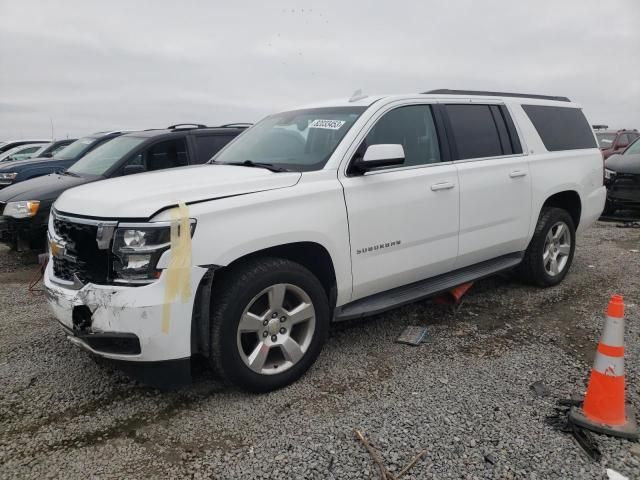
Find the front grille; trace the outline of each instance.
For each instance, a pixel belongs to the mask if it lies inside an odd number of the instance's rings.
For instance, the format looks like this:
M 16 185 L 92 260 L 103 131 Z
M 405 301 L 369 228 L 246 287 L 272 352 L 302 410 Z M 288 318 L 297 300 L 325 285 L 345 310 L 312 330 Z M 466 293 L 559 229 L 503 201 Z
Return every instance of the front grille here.
M 65 242 L 64 253 L 53 257 L 53 268 L 55 276 L 63 280 L 74 281 L 74 274 L 83 283 L 107 283 L 109 275 L 109 255 L 108 250 L 100 250 L 96 241 L 98 225 L 79 223 L 67 218 L 62 218 L 54 214 L 53 227 L 55 234 Z
M 615 200 L 640 202 L 640 175 L 637 174 L 617 173 L 609 189 L 610 194 Z

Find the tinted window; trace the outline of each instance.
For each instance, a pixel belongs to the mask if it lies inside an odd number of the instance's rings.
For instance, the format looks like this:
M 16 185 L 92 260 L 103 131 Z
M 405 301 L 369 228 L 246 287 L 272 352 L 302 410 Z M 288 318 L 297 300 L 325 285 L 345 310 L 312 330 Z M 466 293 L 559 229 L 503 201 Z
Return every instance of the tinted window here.
M 126 165 L 142 165 L 146 171 L 152 171 L 188 165 L 186 146 L 184 139 L 173 139 L 155 144 L 138 154 L 127 162 Z
M 533 105 L 521 105 L 536 129 L 548 151 L 555 151 L 581 149 L 597 147 L 591 128 L 581 110 L 576 108 Z
M 467 159 L 498 156 L 509 153 L 504 151 L 496 122 L 489 105 L 468 105 L 446 105 L 446 107 L 457 149 L 458 159 Z M 506 129 L 502 123 L 501 127 Z
M 441 160 L 437 134 L 431 109 L 428 105 L 415 105 L 398 108 L 385 114 L 376 124 L 364 140 L 366 146 L 381 144 L 400 144 L 404 147 L 405 161 L 403 165 L 408 166 L 418 165 L 438 162 Z
M 204 163 L 210 159 L 235 136 L 223 135 L 217 134 L 219 135 L 210 135 L 204 136 L 202 135 L 194 136 L 197 157 L 193 163 Z

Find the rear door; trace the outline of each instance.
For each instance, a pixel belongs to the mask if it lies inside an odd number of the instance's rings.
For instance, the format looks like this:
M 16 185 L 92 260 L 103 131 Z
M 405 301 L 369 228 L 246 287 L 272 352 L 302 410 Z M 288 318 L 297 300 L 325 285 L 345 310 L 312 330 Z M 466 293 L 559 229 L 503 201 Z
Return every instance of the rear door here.
M 343 185 L 349 223 L 351 250 L 354 300 L 449 271 L 453 266 L 457 254 L 459 197 L 458 178 L 455 166 L 450 160 L 447 145 L 442 142 L 443 128 L 437 128 L 433 108 L 427 104 L 414 104 L 387 108 L 375 117 L 357 141 L 358 149 L 352 159 L 363 154 L 367 146 L 378 144 L 402 144 L 405 154 L 405 163 L 400 166 L 370 171 L 362 175 L 344 173 L 340 180 Z
M 452 141 L 452 149 L 459 176 L 460 188 L 460 225 L 458 257 L 455 267 L 460 268 L 507 254 L 524 250 L 527 242 L 531 212 L 531 182 L 527 158 L 524 154 L 513 122 L 506 106 L 497 104 L 461 103 L 444 105 Z

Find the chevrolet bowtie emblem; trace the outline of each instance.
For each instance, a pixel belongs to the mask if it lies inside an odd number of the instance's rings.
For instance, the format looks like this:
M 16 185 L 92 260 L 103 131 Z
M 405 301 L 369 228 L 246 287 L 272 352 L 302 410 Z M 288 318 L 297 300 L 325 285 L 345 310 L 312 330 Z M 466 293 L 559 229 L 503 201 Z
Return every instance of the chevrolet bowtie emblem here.
M 65 245 L 59 243 L 54 240 L 50 240 L 49 243 L 49 248 L 52 256 L 57 258 L 61 258 L 65 256 L 66 250 Z
M 63 251 L 59 244 L 52 240 L 50 240 L 49 245 L 50 251 L 52 255 L 52 256 L 57 257 L 61 256 Z

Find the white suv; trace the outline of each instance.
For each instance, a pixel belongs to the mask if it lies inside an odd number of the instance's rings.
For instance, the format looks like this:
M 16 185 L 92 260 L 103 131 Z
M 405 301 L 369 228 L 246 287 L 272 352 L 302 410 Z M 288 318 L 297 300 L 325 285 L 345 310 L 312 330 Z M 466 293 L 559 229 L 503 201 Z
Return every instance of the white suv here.
M 71 341 L 95 354 L 152 369 L 164 379 L 188 380 L 189 358 L 201 354 L 228 381 L 251 391 L 268 391 L 295 381 L 311 366 L 322 348 L 331 322 L 374 314 L 429 296 L 462 283 L 516 267 L 524 279 L 544 287 L 558 284 L 567 274 L 575 250 L 575 229 L 587 227 L 597 219 L 604 206 L 603 161 L 594 135 L 579 106 L 564 97 L 443 90 L 421 94 L 365 97 L 326 102 L 269 116 L 232 141 L 207 164 L 108 180 L 68 190 L 56 202 L 49 224 L 51 258 L 44 279 L 51 308 Z

